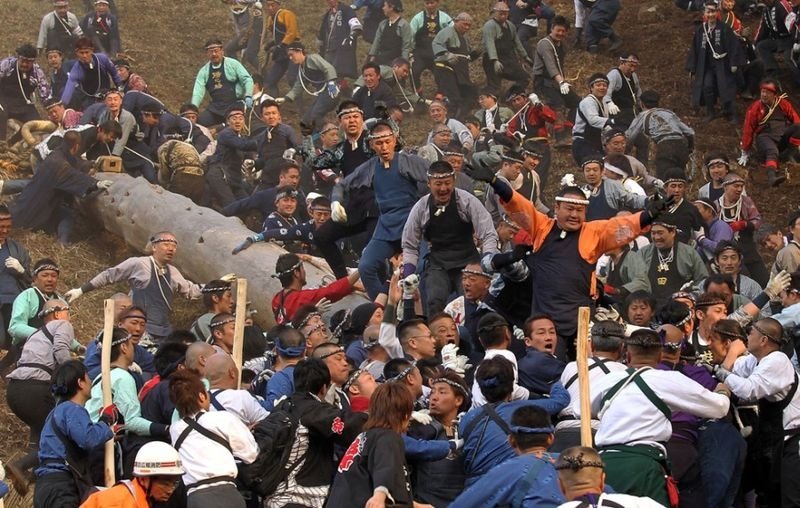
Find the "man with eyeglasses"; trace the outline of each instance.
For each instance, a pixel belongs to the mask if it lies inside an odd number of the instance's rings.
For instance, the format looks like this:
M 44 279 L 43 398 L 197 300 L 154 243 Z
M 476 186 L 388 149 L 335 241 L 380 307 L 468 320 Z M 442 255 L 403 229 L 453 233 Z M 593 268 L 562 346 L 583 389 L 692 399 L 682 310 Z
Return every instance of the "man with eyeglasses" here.
M 11 56 L 0 61 L 0 148 L 5 149 L 7 132 L 7 122 L 10 118 L 24 123 L 31 120 L 38 120 L 40 117 L 32 101 L 34 90 L 43 104 L 51 95 L 51 88 L 44 72 L 36 62 L 37 50 L 30 44 L 25 44 L 16 49 L 16 56 Z M 8 143 L 13 143 L 22 137 L 18 132 Z
M 770 506 L 797 506 L 800 502 L 800 481 L 795 474 L 800 466 L 800 393 L 798 389 L 798 376 L 789 358 L 784 352 L 789 342 L 789 338 L 780 322 L 772 318 L 766 318 L 754 322 L 746 328 L 748 333 L 746 346 L 740 341 L 732 341 L 726 361 L 715 369 L 714 374 L 729 387 L 732 393 L 741 399 L 758 400 L 759 412 L 759 424 L 756 429 L 758 446 L 748 451 L 756 462 L 755 487 L 759 505 Z M 735 358 L 732 366 L 729 358 Z

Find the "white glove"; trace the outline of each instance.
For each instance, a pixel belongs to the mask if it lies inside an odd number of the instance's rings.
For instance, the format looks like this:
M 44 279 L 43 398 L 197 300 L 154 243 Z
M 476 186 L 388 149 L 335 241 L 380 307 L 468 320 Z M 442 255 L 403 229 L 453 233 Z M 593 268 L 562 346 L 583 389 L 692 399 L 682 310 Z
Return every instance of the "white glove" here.
M 464 439 L 458 438 L 449 440 L 449 443 L 451 443 L 451 453 L 456 452 L 462 449 L 464 444 Z
M 738 68 L 737 66 L 732 66 L 730 69 L 732 74 L 735 74 L 737 72 Z
M 97 181 L 96 185 L 99 190 L 107 190 L 112 186 L 113 182 L 114 181 L 108 180 L 100 180 L 98 181 Z
M 792 47 L 792 52 L 796 53 L 799 52 L 800 52 L 800 43 L 794 43 Z
M 560 92 L 562 95 L 566 95 L 569 93 L 570 89 L 570 85 L 566 81 L 562 81 L 559 85 Z
M 657 178 L 653 180 L 653 186 L 657 189 L 663 190 L 664 188 L 664 183 L 661 179 L 657 179 Z
M 772 276 L 763 291 L 773 300 L 778 298 L 782 292 L 790 286 L 791 280 L 791 275 L 784 270 Z
M 537 94 L 533 93 L 532 93 L 530 94 L 529 94 L 528 98 L 530 102 L 533 106 L 538 106 L 542 104 L 541 100 L 540 99 Z
M 741 150 L 741 152 L 740 156 L 737 161 L 738 164 L 743 167 L 746 166 L 749 160 L 749 154 L 746 150 Z
M 331 205 L 331 219 L 335 222 L 339 223 L 343 223 L 347 222 L 347 216 L 346 211 L 342 204 L 335 200 Z
M 282 153 L 282 158 L 288 160 L 293 160 L 296 154 L 296 149 L 292 148 L 288 148 Z
M 411 420 L 415 421 L 423 425 L 428 425 L 432 423 L 434 419 L 430 415 L 425 412 L 421 411 L 413 411 L 411 415 Z
M 504 133 L 507 131 L 508 127 L 508 123 L 502 123 L 499 128 L 497 132 Z
M 493 69 L 496 74 L 500 74 L 503 72 L 504 68 L 503 64 L 499 60 L 495 60 L 493 63 Z
M 333 304 L 328 298 L 323 297 L 317 302 L 315 307 L 319 313 L 324 314 L 328 312 L 331 308 Z
M 135 373 L 142 374 L 142 370 L 140 366 L 135 362 L 134 362 L 128 367 L 128 371 L 131 372 Z
M 286 98 L 284 97 L 278 97 L 273 99 L 276 104 L 282 104 L 286 102 Z
M 254 2 L 253 6 L 255 9 L 262 10 L 263 6 L 262 2 L 258 1 Z
M 243 174 L 248 174 L 252 172 L 255 167 L 255 161 L 252 159 L 244 159 L 241 166 L 241 170 Z
M 404 299 L 407 298 L 413 298 L 413 297 L 417 290 L 420 282 L 418 274 L 410 274 L 400 281 L 403 292 Z
M 512 334 L 516 340 L 523 341 L 524 341 L 525 337 L 524 331 L 518 327 L 517 326 L 513 326 L 512 330 Z
M 67 303 L 71 303 L 82 295 L 83 293 L 82 289 L 78 288 L 77 288 L 67 291 L 64 295 L 67 301 Z
M 19 260 L 13 257 L 8 257 L 5 262 L 6 268 L 13 270 L 21 274 L 25 272 L 24 268 L 19 261 Z
M 459 349 L 457 345 L 452 343 L 448 343 L 442 348 L 441 353 L 442 365 L 447 368 L 450 368 L 451 364 L 455 364 Z
M 620 108 L 612 101 L 607 104 L 606 108 L 609 115 L 613 116 L 619 114 L 620 110 Z
M 602 321 L 608 321 L 621 322 L 619 313 L 612 307 L 597 307 L 593 321 L 596 323 Z

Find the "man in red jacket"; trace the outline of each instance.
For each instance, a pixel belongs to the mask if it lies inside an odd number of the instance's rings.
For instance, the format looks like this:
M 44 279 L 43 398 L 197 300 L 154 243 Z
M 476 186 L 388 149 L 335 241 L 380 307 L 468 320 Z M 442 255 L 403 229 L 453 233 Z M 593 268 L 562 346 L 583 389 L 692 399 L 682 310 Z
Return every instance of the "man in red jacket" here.
M 753 103 L 748 109 L 745 116 L 741 144 L 741 155 L 738 161 L 741 166 L 746 166 L 754 145 L 757 152 L 765 158 L 764 167 L 767 172 L 769 185 L 774 187 L 780 185 L 786 178 L 785 172 L 778 175 L 780 152 L 790 148 L 800 151 L 800 118 L 785 94 L 781 93 L 778 83 L 771 79 L 765 79 L 760 86 L 760 98 Z
M 281 255 L 276 262 L 274 277 L 279 279 L 283 289 L 274 296 L 272 302 L 272 308 L 276 323 L 281 324 L 290 322 L 299 308 L 305 305 L 319 305 L 320 300 L 326 299 L 330 303 L 336 302 L 353 292 L 353 287 L 359 279 L 359 273 L 355 271 L 347 276 L 339 279 L 326 286 L 314 289 L 302 289 L 306 283 L 306 275 L 302 260 L 298 255 L 289 253 Z

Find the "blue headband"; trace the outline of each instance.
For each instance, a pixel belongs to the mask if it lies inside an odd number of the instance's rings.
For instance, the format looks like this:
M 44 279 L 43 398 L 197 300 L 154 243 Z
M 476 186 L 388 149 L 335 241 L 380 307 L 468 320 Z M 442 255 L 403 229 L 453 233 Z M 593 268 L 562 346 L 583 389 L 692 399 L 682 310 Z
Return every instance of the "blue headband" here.
M 304 354 L 306 349 L 304 345 L 298 346 L 282 347 L 279 337 L 275 342 L 275 347 L 278 352 L 281 356 L 292 358 L 300 357 Z
M 514 425 L 510 426 L 512 434 L 552 434 L 555 430 L 553 426 L 541 427 L 512 426 Z

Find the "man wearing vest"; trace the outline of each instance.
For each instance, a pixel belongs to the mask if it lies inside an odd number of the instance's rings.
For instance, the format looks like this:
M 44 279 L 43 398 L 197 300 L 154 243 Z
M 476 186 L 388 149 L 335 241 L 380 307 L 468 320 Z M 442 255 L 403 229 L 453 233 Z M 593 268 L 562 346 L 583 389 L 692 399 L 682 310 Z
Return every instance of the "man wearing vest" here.
M 653 243 L 642 248 L 638 253 L 647 269 L 647 277 L 651 294 L 656 300 L 659 306 L 671 298 L 672 294 L 681 290 L 685 284 L 702 280 L 708 276 L 708 271 L 702 259 L 695 249 L 677 239 L 677 227 L 668 215 L 653 223 L 651 231 Z
M 435 68 L 432 41 L 442 28 L 452 25 L 453 20 L 450 15 L 438 9 L 440 0 L 424 0 L 424 9 L 413 16 L 409 23 L 413 40 L 412 67 L 412 80 L 416 89 L 421 88 L 421 74 L 426 69 L 433 73 Z
M 619 65 L 608 72 L 609 86 L 608 91 L 603 100 L 610 115 L 614 117 L 615 127 L 625 130 L 632 122 L 640 110 L 639 98 L 642 91 L 637 70 L 639 66 L 639 59 L 637 55 L 629 52 L 619 57 Z M 636 147 L 637 158 L 642 161 L 647 162 L 649 157 L 649 142 L 641 136 L 633 141 Z
M 449 100 L 455 117 L 462 113 L 466 115 L 468 107 L 476 95 L 476 90 L 470 78 L 469 63 L 477 58 L 480 54 L 480 49 L 472 50 L 465 36 L 472 27 L 473 19 L 470 14 L 463 12 L 458 14 L 451 25 L 444 28 L 434 37 L 432 44 L 435 65 L 434 72 L 437 87 Z
M 243 101 L 247 109 L 252 107 L 253 83 L 252 77 L 238 60 L 224 56 L 222 40 L 212 39 L 207 42 L 205 46 L 209 61 L 198 72 L 194 85 L 191 102 L 194 106 L 200 106 L 207 91 L 210 96 L 211 100 L 206 109 L 199 116 L 198 123 L 205 126 L 223 123 L 228 110 L 238 102 Z
M 57 366 L 71 360 L 70 346 L 75 339 L 74 329 L 71 323 L 68 304 L 60 299 L 51 299 L 44 303 L 43 309 L 39 314 L 44 323 L 24 343 L 16 369 L 7 376 L 8 381 L 6 397 L 9 407 L 30 429 L 28 454 L 10 463 L 8 467 L 16 476 L 38 465 L 38 446 L 40 435 L 48 415 L 56 404 L 50 392 L 50 379 Z
M 76 40 L 83 35 L 83 31 L 79 23 L 78 17 L 69 10 L 69 2 L 66 0 L 53 0 L 53 6 L 54 10 L 47 14 L 42 19 L 37 43 L 37 47 L 40 55 L 46 50 L 56 49 L 61 51 L 62 55 L 71 55 L 73 51 L 73 46 Z
M 370 130 L 370 140 L 372 148 L 377 155 L 361 165 L 349 175 L 338 182 L 332 191 L 332 220 L 338 222 L 347 222 L 347 212 L 341 204 L 349 194 L 357 192 L 360 188 L 369 187 L 374 189 L 376 202 L 380 213 L 373 235 L 362 253 L 358 268 L 363 283 L 370 298 L 375 298 L 379 294 L 386 291 L 386 276 L 378 274 L 385 266 L 385 261 L 400 252 L 404 226 L 411 209 L 420 197 L 427 182 L 427 169 L 429 165 L 425 160 L 417 156 L 396 151 L 397 135 L 390 124 L 384 121 L 378 121 Z
M 516 26 L 508 20 L 510 10 L 507 2 L 501 1 L 493 5 L 491 19 L 487 20 L 482 29 L 483 44 L 486 51 L 483 56 L 483 68 L 487 78 L 487 85 L 490 89 L 499 90 L 503 79 L 514 81 L 520 87 L 526 87 L 529 81 L 528 74 L 519 62 L 523 61 L 532 67 L 533 61 L 528 55 L 517 35 Z
M 590 305 L 595 290 L 594 271 L 598 259 L 603 253 L 628 243 L 665 210 L 669 203 L 659 199 L 649 202 L 646 211 L 623 217 L 615 217 L 607 221 L 586 222 L 586 212 L 589 202 L 583 190 L 574 186 L 564 187 L 558 192 L 554 209 L 555 218 L 551 218 L 535 209 L 534 205 L 523 196 L 513 191 L 510 185 L 498 178 L 492 170 L 486 167 L 477 167 L 467 174 L 474 179 L 489 182 L 509 217 L 517 224 L 526 225 L 525 230 L 531 235 L 534 252 L 530 258 L 532 267 L 531 272 L 534 291 L 531 311 L 535 313 L 546 313 L 552 317 L 559 334 L 559 344 L 573 344 L 576 331 L 575 317 L 579 306 Z M 557 355 L 563 357 L 564 352 L 560 351 Z
M 662 340 L 656 332 L 648 329 L 640 329 L 632 333 L 626 341 L 628 370 L 609 373 L 593 385 L 591 392 L 591 413 L 599 417 L 600 422 L 595 441 L 606 467 L 607 480 L 616 492 L 649 497 L 665 506 L 677 506 L 677 493 L 670 484 L 668 459 L 663 445 L 672 435 L 670 420 L 673 411 L 681 411 L 704 418 L 722 418 L 727 414 L 730 403 L 725 386 L 718 388 L 721 393 L 711 392 L 679 372 L 655 370 L 662 355 Z M 576 416 L 580 416 L 580 398 L 573 398 L 571 406 Z
M 590 93 L 579 102 L 573 130 L 572 156 L 576 164 L 582 164 L 584 160 L 591 156 L 602 153 L 603 149 L 602 138 L 602 132 L 604 128 L 613 126 L 615 122 L 610 116 L 603 101 L 607 91 L 609 82 L 607 77 L 601 73 L 595 73 L 589 77 L 587 83 Z
M 443 310 L 452 291 L 461 292 L 461 272 L 469 262 L 478 262 L 483 256 L 496 254 L 498 241 L 491 216 L 479 200 L 466 191 L 455 188 L 456 176 L 451 165 L 444 160 L 432 163 L 427 173 L 430 194 L 421 198 L 412 208 L 402 234 L 403 260 L 403 278 L 416 274 L 419 255 L 420 242 L 424 239 L 431 244 L 424 273 L 427 291 L 427 315 L 435 315 Z M 480 256 L 473 238 L 477 238 L 481 249 Z
M 789 338 L 779 322 L 771 318 L 765 318 L 750 324 L 747 339 L 747 351 L 751 354 L 738 357 L 731 368 L 728 360 L 715 370 L 716 377 L 724 382 L 738 398 L 748 400 L 758 400 L 759 412 L 759 424 L 756 431 L 757 449 L 748 452 L 755 455 L 757 477 L 755 481 L 758 506 L 787 507 L 800 505 L 800 480 L 796 477 L 800 466 L 800 452 L 797 447 L 800 442 L 800 393 L 798 389 L 798 376 L 789 358 L 785 353 Z M 744 344 L 735 340 L 730 345 L 744 355 Z M 737 356 L 729 350 L 728 359 Z
M 148 317 L 147 332 L 158 342 L 173 330 L 170 322 L 173 298 L 177 292 L 189 298 L 198 299 L 201 295 L 201 286 L 185 279 L 178 269 L 171 265 L 176 252 L 178 243 L 174 234 L 164 231 L 155 234 L 150 239 L 148 246 L 153 255 L 129 258 L 118 265 L 107 269 L 79 288 L 72 289 L 65 294 L 67 301 L 71 302 L 89 291 L 124 280 L 129 281 L 134 305 L 145 309 Z
M 394 60 L 399 57 L 409 60 L 412 48 L 412 35 L 409 23 L 400 16 L 403 11 L 402 0 L 384 0 L 382 9 L 386 18 L 378 26 L 375 36 L 368 54 L 368 61 L 383 65 L 391 65 Z
M 286 49 L 289 58 L 297 67 L 297 75 L 293 86 L 285 96 L 275 98 L 275 102 L 280 105 L 287 101 L 292 102 L 299 99 L 307 94 L 312 97 L 310 104 L 306 105 L 300 123 L 302 132 L 303 128 L 312 129 L 320 127 L 325 116 L 336 107 L 336 100 L 339 95 L 340 90 L 337 84 L 337 70 L 319 54 L 306 54 L 304 45 L 298 40 L 289 44 Z

